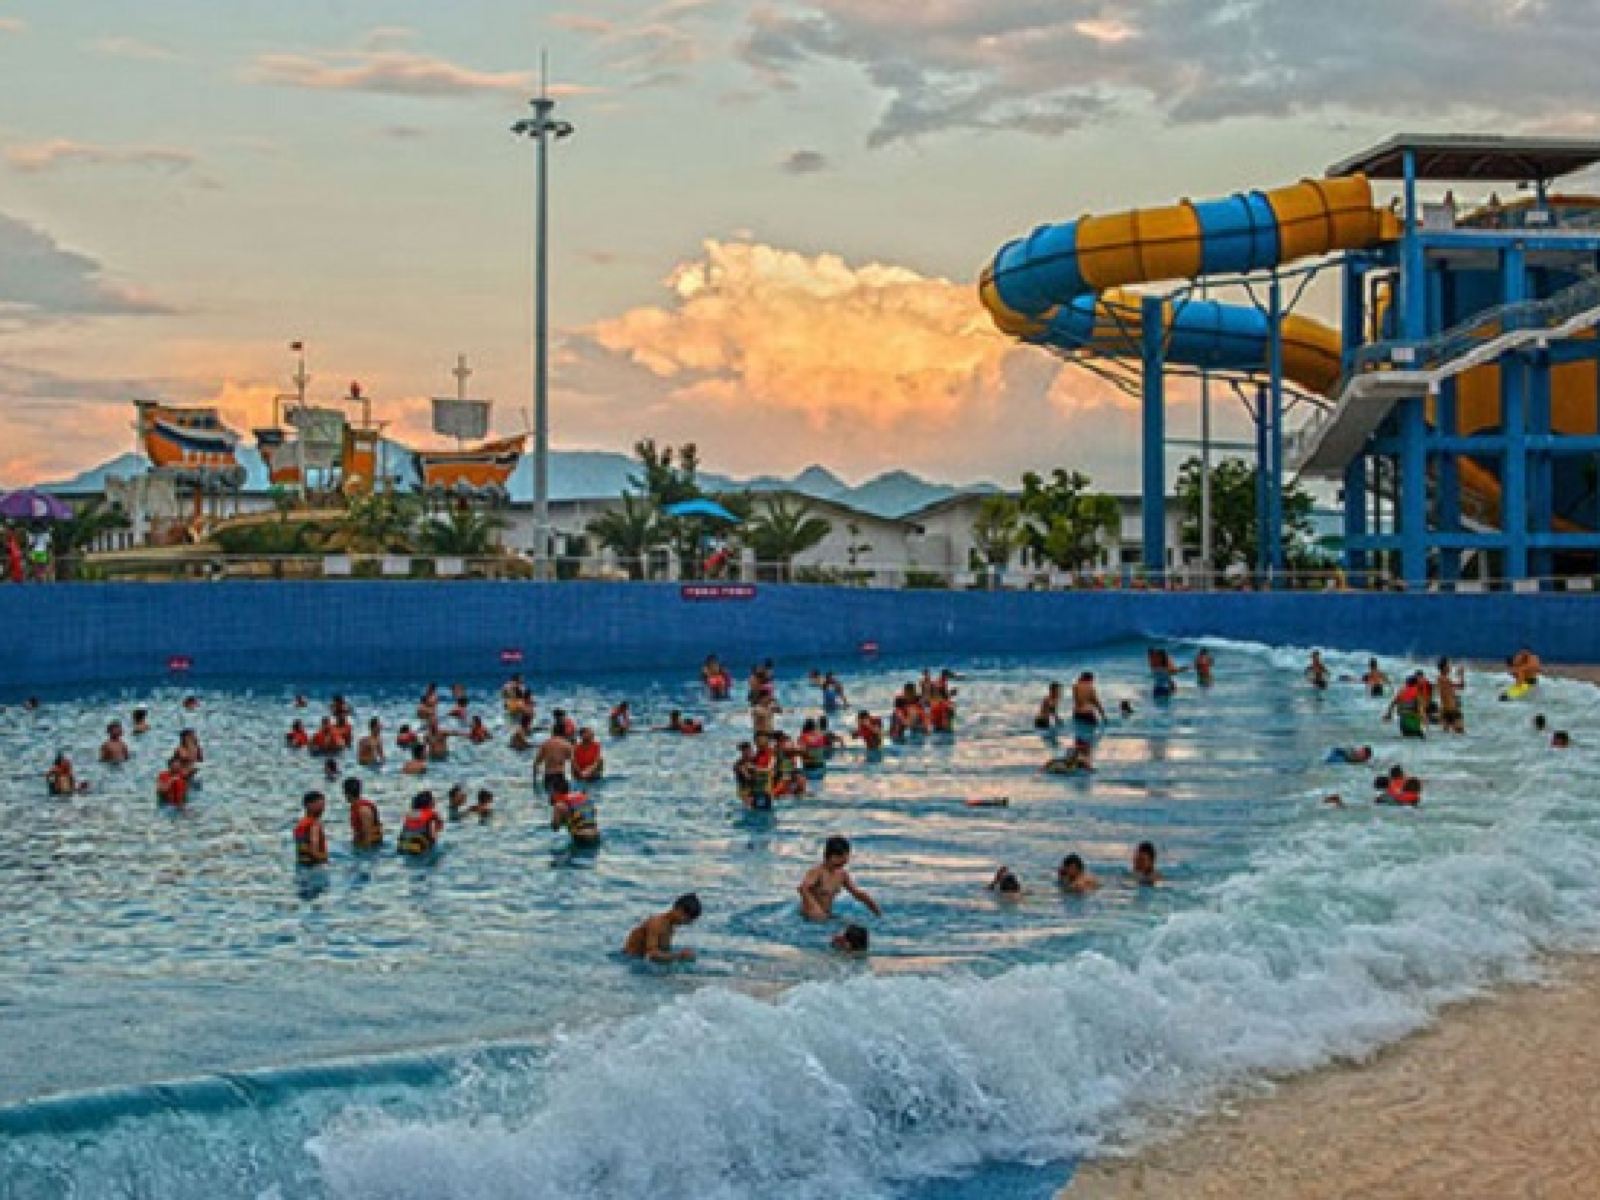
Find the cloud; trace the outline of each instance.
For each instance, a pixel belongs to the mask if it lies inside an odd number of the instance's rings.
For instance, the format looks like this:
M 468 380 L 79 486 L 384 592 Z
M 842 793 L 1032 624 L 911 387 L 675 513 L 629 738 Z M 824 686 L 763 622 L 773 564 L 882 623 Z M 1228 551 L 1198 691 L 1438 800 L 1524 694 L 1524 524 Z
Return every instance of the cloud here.
M 192 151 L 162 146 L 110 146 L 79 142 L 68 139 L 53 139 L 41 142 L 13 144 L 5 148 L 4 157 L 13 169 L 28 173 L 40 173 L 70 166 L 127 166 L 151 168 L 176 174 L 188 171 L 198 163 L 197 157 Z
M 95 40 L 90 47 L 95 53 L 108 57 L 157 62 L 178 60 L 181 56 L 174 50 L 161 44 L 127 36 L 108 36 Z
M 638 307 L 565 335 L 556 355 L 556 380 L 563 439 L 591 429 L 620 441 L 644 435 L 697 440 L 720 468 L 757 472 L 819 461 L 861 473 L 908 465 L 954 478 L 1004 473 L 1066 461 L 1080 463 L 1108 481 L 1131 482 L 1137 457 L 1137 403 L 1107 383 L 997 333 L 969 284 L 934 278 L 892 263 L 852 263 L 832 254 L 810 255 L 757 242 L 708 241 L 698 256 L 677 266 L 664 282 L 670 298 L 660 305 Z
M 710 14 L 714 6 L 704 0 L 671 0 L 649 7 L 630 20 L 586 13 L 556 13 L 551 19 L 552 25 L 591 40 L 600 51 L 605 70 L 623 78 L 628 88 L 641 89 L 673 85 L 687 80 L 687 70 L 709 57 L 708 43 L 687 26 Z
M 166 314 L 173 310 L 137 290 L 108 280 L 100 263 L 88 255 L 62 248 L 45 230 L 0 213 L 0 323 L 29 324 L 61 317 Z
M 268 53 L 259 55 L 243 73 L 247 82 L 317 91 L 349 91 L 427 99 L 444 99 L 488 95 L 529 95 L 536 84 L 531 71 L 492 72 L 468 67 L 441 58 L 394 48 L 374 48 L 369 44 L 355 50 L 312 54 Z M 382 39 L 379 44 L 393 46 L 393 29 Z
M 951 129 L 1010 130 L 1055 136 L 1124 112 L 1149 112 L 1174 123 L 1321 113 L 1407 118 L 1422 110 L 1439 120 L 1493 120 L 1496 127 L 1545 121 L 1593 106 L 1587 71 L 1600 47 L 1596 0 L 1414 0 L 1398 7 L 1389 0 L 1228 0 L 785 0 L 752 8 L 741 41 L 741 56 L 770 87 L 792 88 L 809 64 L 845 63 L 857 67 L 886 99 L 870 141 L 882 145 Z
M 403 26 L 379 26 L 368 31 L 361 40 L 358 47 L 364 51 L 381 51 L 392 50 L 413 43 L 418 35 L 414 29 Z
M 813 150 L 797 150 L 790 154 L 781 164 L 783 170 L 791 174 L 801 175 L 818 173 L 829 169 L 831 164 L 825 155 Z
M 128 378 L 71 376 L 31 365 L 26 367 L 0 358 L 0 406 L 6 413 L 7 435 L 0 447 L 0 487 L 64 479 L 132 445 L 129 402 L 136 396 L 171 395 L 171 381 Z
M 28 28 L 27 22 L 20 18 L 12 17 L 0 17 L 0 34 L 9 33 L 22 33 Z

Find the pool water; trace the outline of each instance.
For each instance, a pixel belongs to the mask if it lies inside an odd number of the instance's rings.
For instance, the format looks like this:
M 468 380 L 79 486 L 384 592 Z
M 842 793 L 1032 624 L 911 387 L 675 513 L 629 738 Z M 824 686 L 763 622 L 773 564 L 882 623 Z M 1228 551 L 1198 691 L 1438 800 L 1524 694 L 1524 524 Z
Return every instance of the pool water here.
M 206 690 L 198 712 L 183 712 L 179 692 L 90 695 L 0 714 L 11 837 L 0 843 L 0 882 L 12 903 L 0 939 L 0 1196 L 538 1197 L 915 1195 L 921 1198 L 1049 1195 L 1074 1160 L 1237 1082 L 1363 1052 L 1424 1024 L 1439 1004 L 1527 968 L 1540 949 L 1589 946 L 1600 923 L 1600 761 L 1584 743 L 1598 704 L 1589 688 L 1546 682 L 1536 705 L 1579 743 L 1557 754 L 1529 729 L 1532 705 L 1494 703 L 1494 680 L 1470 681 L 1467 738 L 1405 744 L 1354 682 L 1317 694 L 1300 678 L 1301 652 L 1218 644 L 1218 684 L 1153 704 L 1139 646 L 1062 659 L 836 664 L 853 701 L 884 713 L 893 690 L 925 664 L 961 670 L 959 736 L 891 748 L 877 764 L 843 752 L 811 795 L 757 816 L 739 808 L 729 768 L 749 725 L 742 705 L 708 705 L 692 679 L 533 679 L 542 715 L 559 704 L 600 730 L 611 703 L 629 697 L 644 728 L 677 706 L 708 718 L 703 738 L 643 733 L 606 744 L 610 778 L 595 791 L 606 841 L 596 854 L 572 854 L 529 785 L 529 757 L 509 750 L 494 679 L 468 682 L 496 737 L 411 780 L 391 765 L 366 777 L 391 835 L 416 788 L 493 787 L 497 815 L 451 825 L 435 863 L 351 854 L 341 801 L 329 797 L 330 867 L 297 872 L 289 836 L 302 790 L 323 786 L 319 762 L 284 749 L 294 691 Z M 1137 710 L 1106 730 L 1091 780 L 1040 774 L 1051 747 L 1030 725 L 1044 683 L 1084 669 Z M 855 876 L 884 906 L 868 961 L 844 960 L 799 916 L 794 888 L 834 832 L 853 839 Z M 692 888 L 706 915 L 678 939 L 701 953 L 692 967 L 639 968 L 615 953 L 632 924 Z M 1325 766 L 1328 746 L 1367 742 L 1428 780 L 1420 813 L 1368 805 L 1374 768 Z M 151 781 L 181 726 L 195 727 L 208 753 L 201 790 L 183 814 L 156 811 Z M 154 726 L 122 769 L 92 764 L 105 721 L 149 701 Z M 358 717 L 411 722 L 422 679 L 410 690 L 343 688 Z M 70 801 L 46 799 L 40 778 L 56 748 L 68 749 L 94 790 Z M 1078 851 L 1107 885 L 1091 898 L 1062 897 L 1052 875 L 1065 852 Z M 1160 846 L 1164 887 L 1128 887 L 1124 864 L 1143 838 Z M 779 675 L 789 728 L 817 708 L 801 663 Z M 983 887 L 1002 862 L 1023 876 L 1023 899 L 1002 903 Z M 967 808 L 967 797 L 1008 795 L 1008 808 Z M 1366 660 L 1332 655 L 1334 670 L 1356 675 Z M 1352 802 L 1341 811 L 1320 803 L 1334 789 Z M 841 919 L 866 917 L 844 898 Z

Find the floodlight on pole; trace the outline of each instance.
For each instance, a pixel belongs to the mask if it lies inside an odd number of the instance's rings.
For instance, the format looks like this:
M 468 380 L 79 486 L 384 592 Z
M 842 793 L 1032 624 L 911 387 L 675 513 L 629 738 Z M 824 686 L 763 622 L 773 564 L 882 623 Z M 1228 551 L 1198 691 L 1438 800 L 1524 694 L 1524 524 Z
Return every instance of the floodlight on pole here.
M 534 114 L 513 124 L 510 130 L 517 136 L 531 138 L 536 145 L 534 371 L 534 418 L 535 462 L 534 475 L 536 579 L 547 579 L 551 548 L 549 506 L 548 315 L 548 148 L 551 142 L 569 138 L 575 131 L 572 123 L 554 118 L 555 101 L 548 96 L 548 61 L 542 63 L 540 95 L 530 102 Z

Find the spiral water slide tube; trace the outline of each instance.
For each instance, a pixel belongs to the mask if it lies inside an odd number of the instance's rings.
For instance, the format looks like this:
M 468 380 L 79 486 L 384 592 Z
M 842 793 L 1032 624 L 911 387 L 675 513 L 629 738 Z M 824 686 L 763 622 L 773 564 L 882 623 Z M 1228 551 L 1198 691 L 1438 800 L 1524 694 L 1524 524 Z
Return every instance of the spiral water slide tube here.
M 1370 183 L 1358 177 L 1306 181 L 1274 191 L 1239 193 L 1227 198 L 1098 216 L 1042 227 L 1004 247 L 983 274 L 980 289 L 983 302 L 1001 331 L 1029 342 L 1061 351 L 1088 351 L 1111 357 L 1138 357 L 1141 332 L 1140 296 L 1119 289 L 1129 284 L 1250 273 L 1338 251 L 1369 248 L 1399 235 L 1394 215 L 1373 206 Z M 1165 305 L 1167 362 L 1216 370 L 1266 371 L 1271 341 L 1267 315 L 1256 307 L 1190 299 Z M 1337 385 L 1341 370 L 1341 340 L 1337 331 L 1314 320 L 1290 314 L 1281 326 L 1284 376 L 1307 391 L 1328 395 Z

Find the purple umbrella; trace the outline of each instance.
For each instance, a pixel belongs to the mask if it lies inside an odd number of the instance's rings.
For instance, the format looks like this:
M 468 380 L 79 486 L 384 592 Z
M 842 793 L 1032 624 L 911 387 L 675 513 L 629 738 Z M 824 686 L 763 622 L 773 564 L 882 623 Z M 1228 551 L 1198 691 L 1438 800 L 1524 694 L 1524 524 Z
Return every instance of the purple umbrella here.
M 0 518 L 12 520 L 55 521 L 71 520 L 73 514 L 72 509 L 65 503 L 54 496 L 31 489 L 22 489 L 5 495 L 0 501 Z

